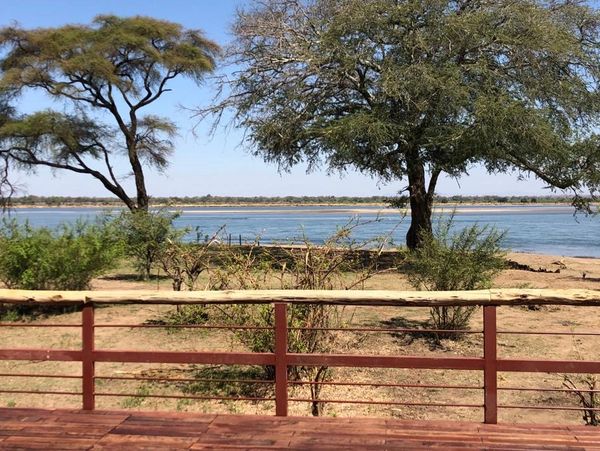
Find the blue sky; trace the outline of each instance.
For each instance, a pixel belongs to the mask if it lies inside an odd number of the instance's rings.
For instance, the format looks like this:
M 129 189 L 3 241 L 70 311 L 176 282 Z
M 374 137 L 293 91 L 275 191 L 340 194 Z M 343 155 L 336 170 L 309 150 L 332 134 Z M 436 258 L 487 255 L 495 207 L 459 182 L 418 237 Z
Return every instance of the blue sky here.
M 179 125 L 180 131 L 171 165 L 164 175 L 148 172 L 148 191 L 152 196 L 237 195 L 251 196 L 258 195 L 274 196 L 297 195 L 349 195 L 353 196 L 392 195 L 405 185 L 402 180 L 385 186 L 371 178 L 352 172 L 341 177 L 337 174 L 329 176 L 322 170 L 306 175 L 304 168 L 299 166 L 290 173 L 279 174 L 276 166 L 266 164 L 259 158 L 253 157 L 239 146 L 243 136 L 239 130 L 219 129 L 212 138 L 208 136 L 208 126 L 202 124 L 192 133 L 196 121 L 190 117 L 190 112 L 180 107 L 192 107 L 210 102 L 212 95 L 209 86 L 198 88 L 189 81 L 177 79 L 172 86 L 174 90 L 153 107 L 154 112 L 169 117 Z M 236 8 L 245 4 L 246 0 L 96 0 L 0 0 L 0 26 L 8 25 L 15 21 L 25 28 L 58 26 L 68 23 L 88 23 L 97 14 L 147 15 L 180 23 L 189 28 L 202 29 L 209 38 L 222 45 L 230 40 L 229 30 Z M 438 193 L 446 195 L 459 194 L 488 194 L 521 195 L 549 194 L 542 183 L 534 179 L 519 180 L 513 175 L 490 176 L 481 168 L 473 167 L 469 175 L 457 180 L 443 178 L 438 185 Z M 25 190 L 22 194 L 104 196 L 109 195 L 100 184 L 86 176 L 41 170 L 34 174 L 19 174 L 18 180 Z M 28 95 L 19 106 L 24 112 L 52 106 L 44 95 Z

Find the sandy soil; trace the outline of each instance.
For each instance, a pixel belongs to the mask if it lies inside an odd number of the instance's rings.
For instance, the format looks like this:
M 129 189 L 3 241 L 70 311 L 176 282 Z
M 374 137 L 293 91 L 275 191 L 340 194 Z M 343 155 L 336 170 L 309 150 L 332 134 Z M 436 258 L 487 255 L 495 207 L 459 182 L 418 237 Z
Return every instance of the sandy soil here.
M 158 394 L 192 396 L 232 396 L 273 397 L 272 384 L 240 384 L 227 386 L 185 382 L 146 382 L 97 379 L 97 393 L 117 393 L 123 396 L 98 396 L 98 408 L 114 408 L 272 414 L 273 402 L 208 401 L 187 399 L 169 400 L 149 397 Z M 533 268 L 559 272 L 504 271 L 495 281 L 496 287 L 533 288 L 577 288 L 600 289 L 600 259 L 569 258 L 513 253 L 508 258 Z M 97 348 L 138 350 L 244 350 L 243 346 L 230 332 L 184 331 L 158 329 L 125 328 L 97 328 Z M 461 341 L 443 340 L 439 346 L 426 335 L 387 333 L 346 333 L 339 339 L 346 345 L 339 351 L 363 354 L 400 355 L 477 356 L 482 354 L 482 334 L 469 334 Z M 534 310 L 504 307 L 498 309 L 498 330 L 551 331 L 598 331 L 600 315 L 597 308 L 564 306 Z M 500 334 L 499 353 L 501 357 L 519 357 L 600 360 L 600 337 Z M 403 403 L 414 402 L 482 404 L 482 389 L 399 388 L 381 385 L 356 387 L 327 386 L 321 394 L 322 399 L 366 400 Z M 368 369 L 334 369 L 332 380 L 380 384 L 465 385 L 480 387 L 483 381 L 479 372 L 450 371 Z M 64 391 L 80 392 L 79 379 L 2 376 L 0 381 L 0 406 L 37 407 L 80 407 L 80 397 L 65 395 L 27 395 L 1 392 L 11 390 Z M 143 376 L 181 378 L 219 378 L 256 379 L 261 369 L 248 367 L 229 368 L 197 365 L 104 364 L 97 364 L 97 374 L 103 377 Z M 481 421 L 483 409 L 329 403 L 326 407 L 326 416 L 376 416 L 424 419 L 449 419 Z M 0 328 L 2 347 L 77 349 L 81 344 L 79 328 L 12 328 Z M 362 307 L 345 310 L 349 326 L 420 328 L 428 323 L 428 310 L 423 308 L 377 308 Z M 96 319 L 98 324 L 138 324 L 161 317 L 174 308 L 167 306 L 120 306 L 97 308 Z M 572 394 L 561 392 L 536 392 L 501 390 L 500 404 L 540 406 L 578 406 Z M 577 411 L 500 409 L 499 421 L 581 423 L 581 416 Z M 80 365 L 75 363 L 41 362 L 4 362 L 0 363 L 0 373 L 80 375 Z M 540 387 L 561 389 L 563 374 L 500 373 L 499 387 Z M 94 281 L 94 289 L 136 289 L 157 287 L 156 283 L 143 283 L 112 275 Z M 410 289 L 406 280 L 399 274 L 384 274 L 368 282 L 365 288 L 394 289 Z M 37 319 L 35 323 L 76 324 L 81 320 L 78 312 Z M 304 402 L 291 402 L 290 414 L 310 415 L 309 405 Z M 309 398 L 307 387 L 296 387 L 290 394 L 295 398 Z M 473 331 L 481 330 L 481 314 L 477 312 L 470 323 Z M 162 290 L 169 289 L 167 280 L 157 286 Z

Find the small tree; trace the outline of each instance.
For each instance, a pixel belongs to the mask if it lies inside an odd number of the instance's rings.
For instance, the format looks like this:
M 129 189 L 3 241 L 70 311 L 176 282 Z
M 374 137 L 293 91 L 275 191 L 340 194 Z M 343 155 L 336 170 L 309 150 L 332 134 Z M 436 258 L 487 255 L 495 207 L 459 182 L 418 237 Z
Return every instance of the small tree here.
M 150 277 L 153 266 L 161 254 L 166 248 L 169 243 L 178 243 L 181 237 L 186 233 L 185 229 L 176 230 L 172 223 L 180 214 L 157 210 L 159 211 L 147 211 L 123 212 L 111 223 L 124 242 L 126 255 L 133 258 L 136 268 L 142 278 L 146 280 Z
M 487 288 L 491 285 L 493 277 L 505 267 L 505 253 L 500 246 L 505 234 L 487 226 L 481 227 L 474 225 L 456 232 L 452 232 L 453 218 L 441 220 L 434 234 L 427 233 L 422 239 L 422 245 L 410 253 L 407 260 L 409 281 L 415 288 L 436 291 L 471 290 Z M 432 307 L 430 311 L 433 324 L 436 329 L 451 330 L 461 330 L 466 328 L 476 307 Z M 443 334 L 439 336 L 451 337 L 456 334 Z
M 131 210 L 147 210 L 149 202 L 143 164 L 162 169 L 168 165 L 176 126 L 168 119 L 141 113 L 169 91 L 169 82 L 176 78 L 187 77 L 198 83 L 214 68 L 214 56 L 220 51 L 216 44 L 208 40 L 197 30 L 187 30 L 175 23 L 140 16 L 125 18 L 108 15 L 96 16 L 91 25 L 68 25 L 56 28 L 39 28 L 30 30 L 14 27 L 0 28 L 0 48 L 5 50 L 0 58 L 0 137 L 0 201 L 6 202 L 14 191 L 9 178 L 9 169 L 13 167 L 31 171 L 41 166 L 88 175 L 96 179 Z M 28 89 L 43 91 L 54 100 L 64 101 L 73 106 L 66 113 L 49 109 L 28 114 L 18 114 L 8 106 L 8 100 L 15 100 Z M 124 153 L 134 179 L 135 195 L 130 197 L 122 183 L 122 177 L 115 172 L 114 160 Z

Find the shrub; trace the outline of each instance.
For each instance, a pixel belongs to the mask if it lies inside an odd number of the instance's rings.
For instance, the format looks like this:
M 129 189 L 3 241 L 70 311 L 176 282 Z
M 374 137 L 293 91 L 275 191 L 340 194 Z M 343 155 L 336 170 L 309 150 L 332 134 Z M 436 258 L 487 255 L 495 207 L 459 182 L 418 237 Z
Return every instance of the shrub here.
M 172 222 L 179 217 L 179 213 L 174 213 L 158 210 L 146 212 L 142 211 L 134 212 L 124 211 L 110 223 L 115 229 L 124 243 L 126 255 L 132 258 L 140 277 L 145 280 L 149 279 L 154 264 L 168 242 L 178 242 L 187 230 L 176 230 Z
M 586 425 L 595 426 L 600 426 L 600 414 L 597 410 L 600 406 L 600 395 L 599 390 L 600 386 L 598 376 L 593 374 L 573 376 L 565 374 L 563 377 L 563 387 L 569 390 L 569 393 L 575 397 L 582 410 L 582 419 Z
M 181 291 L 184 287 L 191 291 L 196 290 L 199 277 L 203 272 L 207 272 L 211 268 L 212 252 L 212 248 L 219 247 L 218 235 L 225 228 L 222 226 L 209 241 L 208 238 L 205 243 L 200 243 L 198 239 L 196 243 L 185 243 L 181 240 L 182 234 L 174 233 L 166 239 L 166 242 L 159 247 L 156 255 L 156 259 L 165 273 L 172 281 L 173 291 Z M 205 288 L 207 289 L 211 287 L 211 281 Z
M 186 267 L 197 267 L 208 273 L 205 289 L 215 290 L 280 288 L 285 289 L 351 289 L 363 286 L 364 282 L 379 272 L 378 266 L 379 258 L 387 241 L 381 238 L 366 242 L 355 242 L 351 236 L 354 229 L 362 224 L 355 218 L 339 229 L 319 247 L 303 236 L 299 246 L 278 246 L 260 247 L 258 238 L 252 246 L 240 248 L 227 246 L 219 246 L 216 239 L 222 228 L 204 245 L 199 243 L 188 247 L 170 244 L 163 248 L 161 259 L 167 258 L 174 283 L 179 286 L 178 280 L 187 280 L 191 283 L 181 282 L 187 286 L 196 286 L 197 277 L 188 277 Z M 274 312 L 271 305 L 226 305 L 220 307 L 184 306 L 159 321 L 168 324 L 191 324 L 214 320 L 221 324 L 253 326 L 257 329 L 237 329 L 234 336 L 253 352 L 274 352 L 274 336 L 272 328 L 274 321 Z M 342 308 L 333 306 L 305 305 L 296 304 L 288 306 L 288 351 L 295 353 L 325 353 L 341 346 L 338 335 L 327 329 L 339 327 L 342 323 Z M 312 403 L 311 410 L 313 415 L 323 414 L 324 403 L 318 401 L 322 383 L 331 375 L 330 369 L 326 366 L 316 367 L 302 366 L 288 369 L 291 380 L 307 380 L 311 382 L 310 387 Z M 374 243 L 378 247 L 368 259 L 358 257 L 358 249 L 372 248 Z M 265 378 L 270 379 L 275 378 L 275 368 L 268 365 L 265 369 Z M 215 252 L 207 252 L 212 243 L 216 243 L 211 248 Z
M 408 280 L 415 288 L 436 291 L 485 289 L 490 287 L 494 276 L 505 267 L 505 251 L 500 247 L 506 233 L 487 226 L 481 227 L 474 225 L 457 232 L 452 232 L 453 216 L 445 221 L 440 221 L 433 234 L 425 234 L 421 247 L 408 254 Z M 451 330 L 462 330 L 467 328 L 475 307 L 434 307 L 430 309 L 432 323 L 436 329 Z M 456 334 L 439 334 L 447 338 L 456 338 Z
M 117 240 L 110 234 L 110 230 L 102 226 L 79 223 L 75 225 L 63 225 L 55 231 L 45 228 L 33 228 L 28 224 L 20 225 L 15 221 L 5 221 L 0 228 L 0 280 L 9 288 L 40 290 L 88 290 L 91 280 L 114 266 L 120 254 L 120 247 Z
M 107 228 L 97 225 L 87 225 L 81 222 L 73 226 L 65 225 L 54 231 L 47 228 L 34 229 L 28 224 L 20 225 L 14 221 L 4 221 L 0 227 L 0 280 L 6 287 L 14 289 L 49 290 L 81 290 L 88 289 L 92 279 L 114 267 L 121 254 L 119 243 Z M 55 307 L 41 307 L 0 305 L 0 317 L 6 320 L 18 320 L 24 315 L 39 314 L 52 311 L 57 312 Z M 66 310 L 60 307 L 59 311 Z
M 339 229 L 320 246 L 313 244 L 304 235 L 300 246 L 292 247 L 288 246 L 272 247 L 270 253 L 258 256 L 251 250 L 246 254 L 233 257 L 234 265 L 225 265 L 218 279 L 223 283 L 219 289 L 248 288 L 259 288 L 268 280 L 274 279 L 282 289 L 318 290 L 349 289 L 359 287 L 378 272 L 378 259 L 384 247 L 385 240 L 379 239 L 369 242 L 356 242 L 351 237 L 353 230 L 362 224 L 354 219 Z M 288 307 L 288 350 L 292 353 L 327 353 L 340 346 L 338 334 L 326 329 L 342 327 L 343 309 L 339 307 L 305 304 L 295 304 Z M 221 308 L 223 322 L 238 325 L 243 324 L 266 329 L 250 330 L 237 330 L 236 337 L 254 352 L 274 352 L 274 334 L 271 328 L 274 323 L 274 312 L 271 305 L 237 305 Z M 318 401 L 323 382 L 332 375 L 328 366 L 299 366 L 288 369 L 290 380 L 309 380 L 312 401 L 311 412 L 314 416 L 323 415 L 324 403 Z M 360 265 L 356 260 L 356 250 L 371 246 L 374 241 L 379 245 L 374 258 L 357 270 Z M 275 376 L 273 367 L 266 367 L 266 377 L 270 379 Z

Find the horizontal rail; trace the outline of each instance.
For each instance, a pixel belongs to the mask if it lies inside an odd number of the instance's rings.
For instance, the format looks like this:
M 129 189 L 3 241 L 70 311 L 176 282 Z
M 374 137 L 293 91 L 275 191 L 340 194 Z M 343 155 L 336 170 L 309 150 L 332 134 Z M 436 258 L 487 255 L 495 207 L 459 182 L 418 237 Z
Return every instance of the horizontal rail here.
M 321 331 L 344 332 L 368 332 L 391 333 L 440 333 L 463 334 L 480 334 L 484 332 L 481 330 L 452 330 L 448 329 L 408 328 L 367 328 L 363 327 L 355 328 L 343 327 L 337 328 L 315 327 L 289 327 L 288 330 L 293 331 Z
M 309 354 L 287 353 L 288 366 L 315 366 L 348 367 L 415 369 L 478 370 L 483 370 L 485 359 L 480 357 L 426 357 L 330 354 Z M 189 352 L 167 351 L 130 351 L 94 350 L 91 355 L 96 362 L 129 363 L 214 364 L 239 365 L 275 365 L 275 356 L 270 353 L 230 352 Z M 497 359 L 497 371 L 502 372 L 595 373 L 600 373 L 600 361 L 557 360 Z M 0 360 L 61 361 L 82 361 L 82 351 L 60 350 L 13 349 L 0 349 Z
M 562 331 L 509 331 L 500 330 L 496 332 L 499 336 L 500 334 L 509 335 L 551 335 L 574 336 L 600 336 L 600 332 L 576 331 L 568 331 L 570 332 Z
M 423 357 L 401 356 L 384 356 L 370 355 L 366 356 L 356 355 L 316 354 L 299 354 L 289 353 L 287 356 L 288 365 L 293 366 L 315 366 L 348 367 L 391 368 L 436 369 L 459 370 L 482 370 L 484 366 L 484 359 L 475 357 Z
M 203 396 L 181 395 L 157 395 L 134 393 L 104 393 L 95 393 L 95 396 L 110 397 L 131 397 L 148 398 L 181 399 L 208 400 L 231 401 L 275 401 L 275 398 L 271 397 L 237 397 L 215 396 Z
M 482 386 L 456 385 L 444 385 L 436 384 L 438 385 L 418 384 L 397 384 L 389 383 L 367 382 L 337 382 L 325 381 L 321 382 L 307 381 L 290 381 L 289 384 L 294 385 L 312 385 L 335 386 L 355 386 L 378 387 L 401 388 L 435 389 L 448 389 L 471 390 L 480 390 L 485 388 Z
M 82 324 L 62 324 L 40 323 L 42 324 L 32 323 L 15 322 L 13 323 L 0 323 L 0 327 L 17 328 L 78 328 L 82 327 Z
M 563 406 L 539 406 L 517 405 L 498 405 L 498 408 L 511 409 L 537 410 L 544 410 L 567 411 L 589 411 L 600 412 L 600 408 L 585 407 Z
M 600 306 L 600 291 L 584 289 L 497 289 L 466 291 L 437 291 L 433 292 L 419 291 L 367 290 L 244 290 L 181 292 L 161 292 L 148 290 L 138 291 L 41 291 L 0 289 L 0 303 L 23 304 L 36 304 L 79 305 L 88 303 L 103 304 L 246 304 L 295 303 L 380 306 L 477 306 L 522 305 L 563 305 Z
M 236 353 L 222 352 L 178 352 L 156 351 L 151 352 L 139 351 L 111 351 L 99 350 L 91 352 L 93 359 L 97 362 L 146 363 L 201 364 L 253 365 L 275 365 L 275 359 L 272 353 L 248 353 L 240 352 Z
M 48 395 L 75 395 L 80 396 L 84 393 L 80 392 L 55 391 L 39 391 L 17 390 L 7 390 L 1 389 L 0 393 L 9 394 L 25 394 Z
M 0 373 L 0 377 L 11 377 L 40 378 L 49 378 L 72 379 L 80 379 L 83 377 L 80 375 L 66 375 L 46 374 L 24 373 Z
M 248 326 L 208 325 L 184 324 L 179 325 L 159 324 L 98 324 L 93 326 L 96 328 L 150 328 L 173 329 L 204 329 L 227 330 L 273 330 L 273 327 Z
M 461 404 L 439 403 L 429 403 L 385 401 L 352 400 L 332 399 L 320 399 L 314 400 L 307 398 L 289 398 L 289 401 L 296 402 L 307 402 L 332 403 L 355 404 L 378 405 L 414 406 L 439 407 L 471 408 L 483 408 L 484 404 Z
M 260 380 L 238 379 L 226 379 L 192 378 L 180 378 L 146 377 L 137 377 L 133 376 L 129 377 L 119 376 L 94 376 L 94 379 L 99 380 L 140 381 L 165 382 L 189 382 L 222 383 L 250 384 L 254 383 L 261 384 L 273 384 L 275 380 Z
M 600 373 L 600 361 L 561 360 L 535 360 L 513 359 L 497 359 L 497 370 L 500 372 L 537 372 L 560 373 Z
M 76 350 L 51 350 L 29 349 L 0 349 L 0 360 L 19 360 L 42 361 L 66 361 L 81 362 L 83 354 L 82 351 Z
M 498 387 L 497 390 L 502 391 L 500 390 L 507 391 L 523 391 L 546 392 L 560 392 L 573 393 L 576 391 L 579 393 L 600 393 L 600 389 L 596 390 L 597 389 L 588 389 L 578 388 L 575 390 L 570 388 L 541 388 L 531 387 L 533 388 L 525 387 Z

